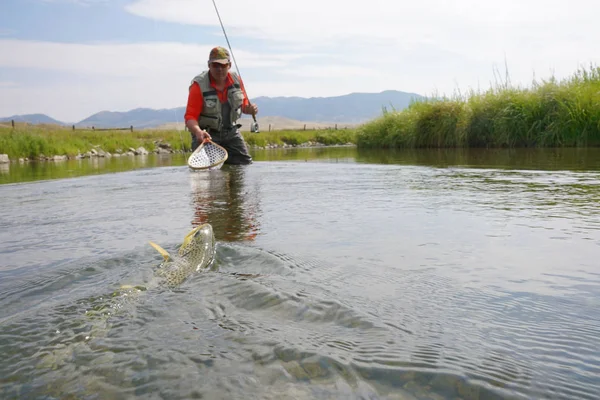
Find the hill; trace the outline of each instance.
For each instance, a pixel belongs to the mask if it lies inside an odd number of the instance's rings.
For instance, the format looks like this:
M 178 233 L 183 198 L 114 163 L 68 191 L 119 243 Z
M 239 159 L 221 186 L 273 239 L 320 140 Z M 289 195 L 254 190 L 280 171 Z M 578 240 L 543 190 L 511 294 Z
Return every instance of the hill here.
M 383 108 L 400 110 L 406 108 L 413 100 L 422 99 L 422 95 L 392 90 L 376 93 L 353 93 L 341 96 L 304 98 L 300 97 L 259 97 L 250 100 L 259 107 L 259 122 L 268 117 L 275 117 L 287 120 L 283 125 L 302 125 L 309 122 L 314 126 L 332 126 L 336 123 L 347 125 L 358 124 L 377 117 L 381 115 Z M 185 107 L 166 109 L 139 108 L 124 112 L 104 111 L 92 115 L 76 123 L 76 127 L 114 128 L 118 127 L 153 128 L 167 124 L 182 124 L 185 111 Z M 0 118 L 0 122 L 13 119 L 17 122 L 60 124 L 66 124 L 43 114 L 29 114 Z M 263 121 L 261 130 L 268 128 Z M 282 122 L 277 123 L 271 124 L 277 126 Z
M 0 122 L 10 122 L 13 120 L 16 122 L 24 123 L 39 124 L 52 124 L 65 125 L 65 123 L 61 122 L 50 117 L 44 114 L 28 114 L 24 115 L 16 115 L 8 117 L 0 118 Z
M 258 106 L 261 117 L 270 116 L 278 116 L 300 121 L 309 121 L 313 122 L 324 121 L 350 123 L 359 123 L 380 116 L 383 108 L 400 110 L 406 108 L 413 99 L 419 99 L 424 96 L 416 94 L 390 90 L 377 93 L 353 93 L 341 96 L 304 98 L 298 97 L 258 97 L 252 101 Z

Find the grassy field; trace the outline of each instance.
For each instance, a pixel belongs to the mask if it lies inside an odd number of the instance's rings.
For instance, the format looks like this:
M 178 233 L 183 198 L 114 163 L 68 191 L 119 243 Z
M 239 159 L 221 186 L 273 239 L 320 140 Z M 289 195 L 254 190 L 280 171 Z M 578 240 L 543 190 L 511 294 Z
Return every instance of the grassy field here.
M 407 109 L 397 112 L 389 112 L 361 127 L 357 140 L 358 147 L 392 148 L 513 147 L 580 147 L 600 145 L 600 68 L 580 69 L 573 76 L 561 81 L 553 80 L 534 82 L 530 88 L 513 88 L 506 81 L 484 92 L 471 92 L 463 95 L 414 103 Z
M 74 130 L 53 126 L 41 126 L 17 124 L 13 130 L 10 126 L 0 126 L 0 154 L 8 154 L 10 159 L 25 158 L 34 158 L 43 155 L 47 156 L 64 155 L 71 157 L 87 152 L 94 148 L 114 153 L 119 150 L 126 151 L 130 148 L 136 149 L 142 147 L 149 151 L 154 151 L 159 142 L 170 144 L 173 150 L 182 151 L 191 151 L 191 140 L 189 132 L 174 130 L 104 131 L 82 130 Z M 289 130 L 243 134 L 249 145 L 264 147 L 268 145 L 296 145 L 309 142 L 319 143 L 327 145 L 352 143 L 356 142 L 356 130 L 347 129 L 339 130 L 317 130 L 297 131 Z

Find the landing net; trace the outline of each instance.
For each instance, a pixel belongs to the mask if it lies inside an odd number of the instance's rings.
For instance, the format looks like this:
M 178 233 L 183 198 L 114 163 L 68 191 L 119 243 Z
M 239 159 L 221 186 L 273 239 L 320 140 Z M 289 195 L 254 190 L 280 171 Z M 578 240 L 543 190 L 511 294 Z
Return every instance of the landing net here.
M 219 169 L 228 158 L 228 152 L 221 146 L 209 140 L 207 140 L 200 145 L 190 156 L 188 159 L 188 166 L 192 169 L 198 170 L 207 169 Z

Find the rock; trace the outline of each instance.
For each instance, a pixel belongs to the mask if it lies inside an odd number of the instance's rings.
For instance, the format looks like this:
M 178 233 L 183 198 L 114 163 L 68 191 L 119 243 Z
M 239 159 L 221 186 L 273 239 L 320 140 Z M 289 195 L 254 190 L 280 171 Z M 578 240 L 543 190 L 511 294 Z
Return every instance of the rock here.
M 8 162 L 10 162 L 9 158 L 7 154 L 0 154 L 0 164 L 10 163 Z
M 113 157 L 121 157 L 121 154 L 120 153 L 116 153 L 111 156 Z
M 134 152 L 136 155 L 147 155 L 149 154 L 147 150 L 143 147 L 139 147 L 136 151 L 135 149 Z
M 49 160 L 57 162 L 63 161 L 66 161 L 68 157 L 65 155 L 55 155 Z
M 99 154 L 97 150 L 96 152 L 96 150 L 92 148 L 90 151 L 92 157 L 93 156 L 98 156 Z
M 165 148 L 162 148 L 160 147 L 156 149 L 156 153 L 159 154 L 170 154 L 171 152 L 171 151 Z

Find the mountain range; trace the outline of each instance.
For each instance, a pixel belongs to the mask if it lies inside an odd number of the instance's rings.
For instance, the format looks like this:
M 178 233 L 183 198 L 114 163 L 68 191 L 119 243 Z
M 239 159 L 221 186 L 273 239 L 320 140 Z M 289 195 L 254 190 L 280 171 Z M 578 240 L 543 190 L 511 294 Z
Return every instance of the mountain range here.
M 414 100 L 423 99 L 422 95 L 392 90 L 388 90 L 377 93 L 353 93 L 345 95 L 329 97 L 258 97 L 250 100 L 259 107 L 259 117 L 281 117 L 299 121 L 314 122 L 345 123 L 355 124 L 364 122 L 382 115 L 384 108 L 390 110 L 400 110 L 405 108 Z M 168 109 L 161 109 L 139 108 L 124 112 L 102 111 L 94 114 L 76 123 L 61 122 L 43 114 L 18 115 L 0 118 L 0 122 L 14 121 L 36 124 L 44 123 L 48 124 L 71 125 L 79 127 L 115 128 L 120 127 L 151 128 L 174 122 L 183 122 L 185 107 L 179 107 Z

